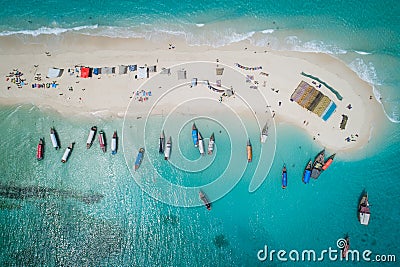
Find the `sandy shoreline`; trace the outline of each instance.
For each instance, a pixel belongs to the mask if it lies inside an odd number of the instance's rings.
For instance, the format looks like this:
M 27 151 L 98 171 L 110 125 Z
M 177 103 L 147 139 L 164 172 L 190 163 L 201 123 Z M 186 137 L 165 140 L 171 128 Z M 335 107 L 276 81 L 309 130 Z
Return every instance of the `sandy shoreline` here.
M 293 124 L 305 130 L 318 142 L 323 146 L 334 151 L 356 149 L 364 146 L 371 137 L 379 134 L 379 122 L 385 120 L 382 109 L 373 96 L 372 87 L 361 79 L 342 62 L 326 54 L 270 51 L 268 48 L 252 47 L 247 41 L 215 49 L 208 47 L 191 47 L 173 40 L 156 43 L 145 40 L 82 36 L 67 34 L 63 36 L 51 37 L 44 36 L 25 40 L 14 36 L 0 37 L 1 48 L 0 57 L 3 63 L 0 67 L 0 105 L 9 105 L 23 103 L 30 103 L 39 107 L 51 107 L 63 115 L 85 113 L 106 118 L 123 117 L 135 91 L 144 89 L 153 92 L 144 105 L 152 105 L 163 92 L 178 83 L 188 83 L 195 77 L 215 83 L 218 78 L 222 80 L 223 87 L 233 87 L 238 95 L 247 96 L 256 113 L 265 112 L 265 107 L 260 107 L 258 98 L 253 93 L 249 86 L 257 86 L 257 91 L 265 97 L 276 121 Z M 302 76 L 301 71 L 318 77 L 337 90 L 344 97 L 341 102 L 325 85 L 318 89 L 336 103 L 337 109 L 326 122 L 319 117 L 290 100 L 291 95 L 302 80 L 312 85 L 312 79 Z M 79 65 L 95 67 L 117 67 L 119 64 L 145 66 L 157 65 L 157 73 L 150 73 L 150 79 L 135 79 L 136 71 L 123 75 L 116 74 L 95 76 L 86 80 L 69 74 L 67 70 Z M 239 76 L 227 72 L 220 77 L 211 74 L 199 66 L 188 72 L 186 80 L 177 80 L 175 66 L 188 62 L 204 61 L 217 66 L 217 58 L 219 66 L 237 72 Z M 28 84 L 19 88 L 5 78 L 14 69 L 21 71 Z M 49 67 L 64 68 L 64 74 L 59 78 L 45 79 Z M 164 104 L 171 107 L 187 100 L 184 93 Z M 32 88 L 32 83 L 50 83 L 54 81 L 58 84 L 57 88 Z M 343 114 L 348 115 L 349 119 L 345 130 L 338 129 Z M 170 79 L 161 77 L 160 70 L 164 67 L 172 69 Z M 144 88 L 150 85 L 155 76 L 161 81 L 160 88 Z M 246 70 L 236 67 L 235 63 L 251 67 L 262 66 L 262 70 Z M 251 84 L 239 84 L 246 75 L 255 76 Z M 203 93 L 205 97 L 218 99 L 219 95 L 212 91 Z M 201 115 L 202 107 L 194 109 L 194 113 Z M 41 81 L 34 80 L 41 73 Z M 344 141 L 351 136 L 353 141 Z M 346 108 L 351 103 L 352 109 Z M 147 83 L 142 89 L 140 85 Z M 266 72 L 268 76 L 259 73 Z

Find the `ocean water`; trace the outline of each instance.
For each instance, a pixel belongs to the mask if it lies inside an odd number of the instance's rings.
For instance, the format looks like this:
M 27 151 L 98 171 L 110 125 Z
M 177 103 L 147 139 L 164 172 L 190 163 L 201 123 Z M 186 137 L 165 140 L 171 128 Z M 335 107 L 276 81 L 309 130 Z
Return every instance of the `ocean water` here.
M 388 117 L 382 135 L 374 137 L 366 147 L 352 154 L 338 153 L 332 166 L 317 179 L 304 186 L 301 179 L 305 163 L 322 149 L 311 138 L 298 129 L 286 124 L 278 125 L 275 160 L 266 179 L 260 188 L 253 193 L 247 192 L 255 166 L 249 164 L 236 186 L 222 198 L 212 204 L 212 211 L 207 211 L 204 206 L 184 208 L 163 204 L 142 191 L 131 172 L 134 159 L 125 157 L 121 147 L 116 155 L 101 152 L 97 140 L 89 151 L 85 147 L 88 130 L 93 124 L 104 130 L 109 141 L 114 130 L 122 133 L 123 119 L 106 120 L 95 117 L 64 117 L 50 110 L 42 110 L 30 105 L 0 107 L 0 134 L 3 138 L 0 160 L 0 266 L 281 266 L 294 266 L 293 262 L 283 263 L 277 260 L 260 262 L 256 253 L 267 245 L 269 250 L 296 250 L 313 249 L 318 252 L 331 247 L 336 250 L 336 241 L 349 233 L 352 249 L 371 250 L 373 255 L 382 254 L 400 256 L 398 241 L 400 213 L 398 209 L 400 185 L 396 157 L 400 147 L 399 121 L 400 27 L 398 23 L 400 8 L 398 1 L 345 1 L 251 1 L 214 1 L 177 3 L 169 1 L 120 1 L 111 3 L 106 1 L 87 2 L 75 1 L 1 1 L 3 7 L 0 11 L 0 35 L 36 36 L 45 34 L 57 38 L 66 32 L 113 37 L 159 39 L 181 38 L 191 45 L 205 44 L 216 47 L 243 40 L 271 49 L 328 53 L 344 61 L 363 79 L 371 83 Z M 141 170 L 146 178 L 152 179 L 155 171 L 167 174 L 171 182 L 185 186 L 202 185 L 211 181 L 204 173 L 182 174 L 150 151 L 158 169 L 145 169 L 150 157 L 145 157 Z M 229 145 L 222 130 L 214 161 L 205 172 L 218 174 L 227 166 Z M 358 198 L 364 189 L 369 193 L 372 216 L 369 227 L 360 226 L 356 216 Z M 199 164 L 191 144 L 180 140 L 179 147 L 187 159 Z M 59 152 L 51 148 L 49 130 L 53 125 L 58 131 L 62 147 Z M 37 141 L 43 136 L 46 144 L 44 161 L 38 162 L 35 157 Z M 75 142 L 74 149 L 66 165 L 60 162 L 63 151 L 69 142 Z M 284 162 L 288 169 L 288 189 L 281 190 L 281 169 Z M 324 265 L 343 266 L 343 261 L 330 262 L 325 256 Z M 311 262 L 299 262 L 301 266 L 318 265 Z M 259 133 L 252 131 L 249 135 L 257 139 Z M 347 263 L 363 267 L 367 263 Z M 212 128 L 203 133 L 207 138 Z

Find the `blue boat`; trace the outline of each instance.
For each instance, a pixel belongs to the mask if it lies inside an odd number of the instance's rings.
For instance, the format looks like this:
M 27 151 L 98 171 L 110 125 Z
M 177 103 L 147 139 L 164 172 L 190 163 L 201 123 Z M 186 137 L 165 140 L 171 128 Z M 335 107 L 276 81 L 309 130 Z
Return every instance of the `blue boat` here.
M 282 171 L 282 189 L 285 189 L 287 186 L 287 170 L 285 164 L 284 165 Z
M 139 168 L 142 162 L 145 150 L 144 148 L 140 148 L 135 162 L 135 171 Z
M 193 142 L 195 147 L 198 147 L 198 130 L 195 124 L 196 123 L 193 123 L 192 130 L 192 136 Z
M 310 180 L 312 168 L 312 160 L 310 160 L 305 169 L 302 180 L 305 184 L 308 184 Z

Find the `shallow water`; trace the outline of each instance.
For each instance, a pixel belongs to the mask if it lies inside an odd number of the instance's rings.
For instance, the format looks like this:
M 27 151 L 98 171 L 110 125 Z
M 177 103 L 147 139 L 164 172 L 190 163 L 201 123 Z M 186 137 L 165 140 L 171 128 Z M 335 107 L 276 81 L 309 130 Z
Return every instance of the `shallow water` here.
M 320 251 L 329 247 L 336 248 L 336 240 L 349 233 L 352 248 L 360 250 L 369 249 L 378 254 L 400 254 L 396 234 L 400 230 L 397 222 L 400 215 L 397 209 L 393 209 L 393 204 L 397 199 L 399 188 L 393 159 L 399 149 L 400 137 L 397 125 L 390 124 L 382 139 L 372 140 L 370 145 L 358 153 L 362 159 L 350 160 L 338 153 L 332 166 L 317 180 L 313 180 L 307 185 L 302 184 L 301 177 L 305 164 L 322 148 L 315 144 L 306 134 L 294 127 L 284 124 L 277 127 L 277 150 L 272 168 L 265 181 L 255 193 L 249 193 L 248 188 L 254 169 L 251 163 L 237 185 L 225 196 L 212 204 L 212 211 L 207 211 L 203 206 L 192 208 L 173 207 L 157 201 L 141 190 L 129 172 L 121 148 L 116 155 L 101 152 L 96 139 L 89 151 L 85 146 L 86 138 L 91 125 L 97 125 L 109 138 L 114 130 L 121 132 L 122 120 L 108 121 L 97 119 L 72 120 L 39 110 L 28 105 L 0 109 L 1 136 L 9 136 L 9 141 L 4 144 L 1 160 L 0 199 L 2 203 L 0 213 L 0 237 L 2 245 L 0 260 L 1 266 L 16 266 L 22 263 L 35 266 L 51 265 L 142 266 L 166 265 L 171 266 L 186 266 L 188 262 L 197 266 L 225 266 L 238 265 L 242 266 L 269 265 L 269 261 L 260 263 L 256 253 L 266 245 L 271 249 L 312 249 Z M 199 173 L 189 176 L 159 159 L 158 151 L 150 152 L 141 167 L 151 179 L 154 172 L 146 168 L 150 159 L 163 164 L 158 164 L 159 172 L 178 175 L 180 179 L 173 181 L 193 185 L 192 177 L 203 177 Z M 357 201 L 363 189 L 368 190 L 371 204 L 372 218 L 368 227 L 361 226 L 357 220 Z M 62 149 L 58 152 L 51 147 L 48 135 L 50 126 L 55 127 L 60 136 Z M 39 162 L 35 158 L 36 146 L 39 137 L 44 137 L 46 144 L 45 158 Z M 60 162 L 64 147 L 72 140 L 77 143 L 66 165 Z M 224 169 L 227 155 L 216 152 L 216 159 L 206 172 L 213 172 L 216 167 Z M 281 169 L 284 162 L 288 170 L 288 186 L 286 190 L 281 189 Z M 191 140 L 178 144 L 191 160 L 194 146 Z M 224 149 L 224 140 L 218 139 L 220 152 Z M 157 149 L 159 131 L 154 134 Z M 326 261 L 326 264 L 341 265 Z

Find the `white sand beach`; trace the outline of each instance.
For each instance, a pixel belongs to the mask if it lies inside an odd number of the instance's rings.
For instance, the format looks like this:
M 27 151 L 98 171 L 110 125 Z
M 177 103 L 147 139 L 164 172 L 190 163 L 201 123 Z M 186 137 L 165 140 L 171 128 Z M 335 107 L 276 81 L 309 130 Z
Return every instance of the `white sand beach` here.
M 134 93 L 142 89 L 141 85 L 159 73 L 162 68 L 169 68 L 183 63 L 200 61 L 211 62 L 226 68 L 231 68 L 243 73 L 243 82 L 248 74 L 255 78 L 244 88 L 236 82 L 237 77 L 230 77 L 229 71 L 221 76 L 224 86 L 233 88 L 238 94 L 250 94 L 256 90 L 264 96 L 277 123 L 288 123 L 293 124 L 305 130 L 321 145 L 334 151 L 356 149 L 364 146 L 378 132 L 379 122 L 385 119 L 382 109 L 373 96 L 372 87 L 361 79 L 342 62 L 326 54 L 272 51 L 267 48 L 253 47 L 247 41 L 219 48 L 192 46 L 173 40 L 157 43 L 139 39 L 123 39 L 65 34 L 62 38 L 32 37 L 23 40 L 15 36 L 1 37 L 0 64 L 0 104 L 7 105 L 21 103 L 31 103 L 39 107 L 50 107 L 67 116 L 74 113 L 102 116 L 108 118 L 123 117 L 130 101 L 135 98 Z M 301 81 L 305 81 L 311 85 L 318 86 L 318 81 L 314 85 L 312 79 L 301 75 L 301 71 L 318 77 L 339 92 L 343 98 L 342 102 L 324 85 L 317 89 L 336 103 L 337 109 L 327 121 L 290 100 L 291 96 Z M 94 75 L 90 78 L 80 78 L 77 72 L 68 72 L 68 69 L 75 70 L 75 66 L 104 67 L 117 67 L 120 65 L 157 66 L 157 72 L 151 72 L 149 79 L 135 79 L 136 71 L 125 74 L 106 74 Z M 215 83 L 215 75 L 209 78 L 208 71 L 199 67 L 188 74 L 187 79 L 179 82 L 190 82 L 192 78 L 197 77 Z M 24 74 L 25 84 L 20 88 L 7 77 L 17 69 Z M 49 66 L 64 69 L 63 76 L 56 78 L 46 78 Z M 156 88 L 151 88 L 151 95 L 143 105 L 152 105 L 162 92 Z M 265 113 L 265 107 L 257 104 L 257 97 L 250 98 L 252 103 L 248 103 L 257 114 Z M 53 83 L 57 84 L 57 88 L 32 88 L 32 84 Z M 187 95 L 183 94 L 166 103 L 172 106 L 187 99 Z M 343 114 L 348 115 L 348 122 L 344 130 L 339 129 Z M 162 88 L 174 87 L 174 81 L 166 78 Z M 248 70 L 237 67 L 235 63 L 249 67 L 263 67 L 257 70 Z M 191 111 L 201 116 L 203 110 L 200 106 Z M 214 92 L 206 91 L 209 97 L 220 98 Z M 177 83 L 176 71 L 171 73 Z M 257 89 L 250 89 L 250 85 Z

